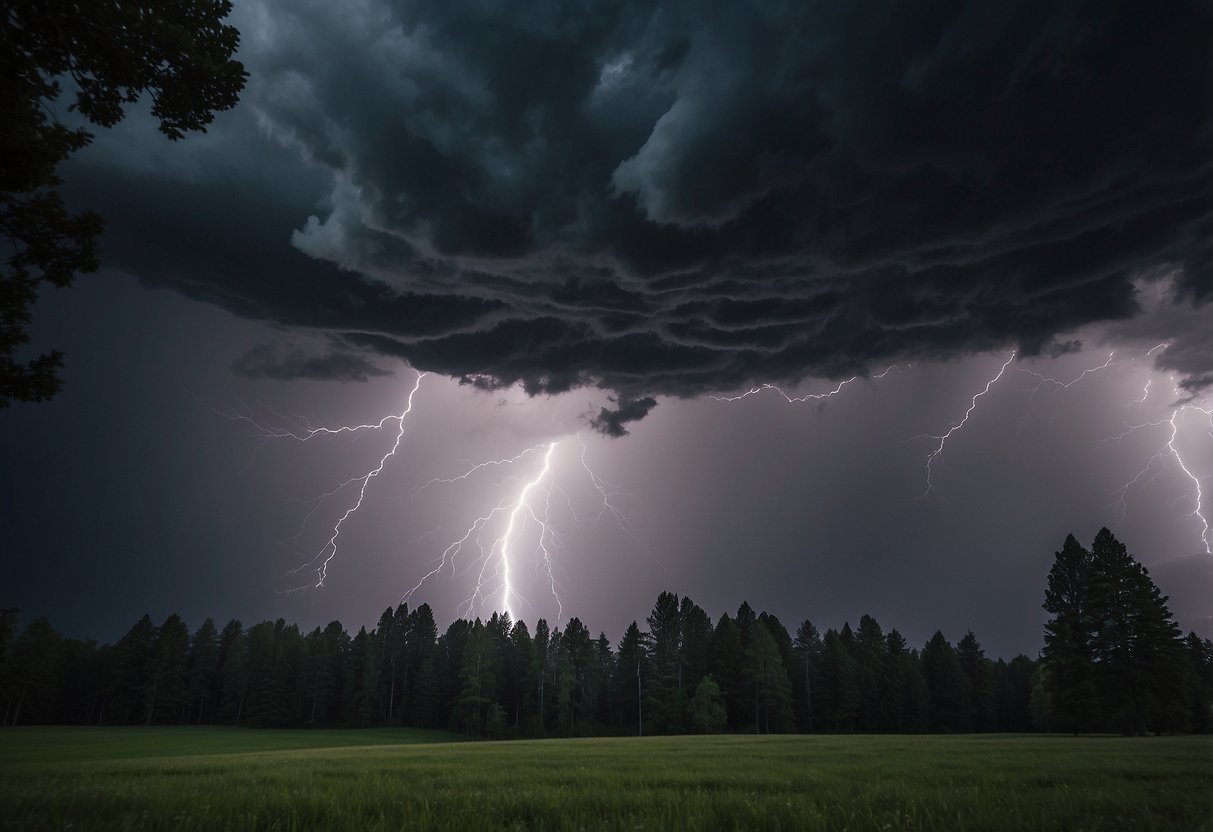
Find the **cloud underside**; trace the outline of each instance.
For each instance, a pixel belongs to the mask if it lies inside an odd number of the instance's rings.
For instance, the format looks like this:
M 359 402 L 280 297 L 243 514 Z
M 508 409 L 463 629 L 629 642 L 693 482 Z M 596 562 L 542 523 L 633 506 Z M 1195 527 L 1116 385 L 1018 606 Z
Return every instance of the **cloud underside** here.
M 1213 26 L 1207 4 L 1114 2 L 753 3 L 698 4 L 598 3 L 574 14 L 561 5 L 363 1 L 356 4 L 247 4 L 236 12 L 252 77 L 241 116 L 258 130 L 230 129 L 210 151 L 226 160 L 202 177 L 81 163 L 68 183 L 81 201 L 108 205 L 110 263 L 246 316 L 324 333 L 343 353 L 376 353 L 488 387 L 520 383 L 533 394 L 596 385 L 614 392 L 618 405 L 597 417 L 600 428 L 614 434 L 651 409 L 651 396 L 690 396 L 754 383 L 862 374 L 902 360 L 946 358 L 1015 345 L 1027 354 L 1058 349 L 1067 333 L 1094 322 L 1131 320 L 1140 311 L 1139 286 L 1166 276 L 1174 302 L 1190 309 L 1213 299 L 1213 90 L 1209 71 Z M 372 363 L 327 367 L 279 360 L 249 366 L 262 374 L 326 372 L 357 379 Z M 1196 382 L 1213 372 L 1207 352 L 1179 368 Z

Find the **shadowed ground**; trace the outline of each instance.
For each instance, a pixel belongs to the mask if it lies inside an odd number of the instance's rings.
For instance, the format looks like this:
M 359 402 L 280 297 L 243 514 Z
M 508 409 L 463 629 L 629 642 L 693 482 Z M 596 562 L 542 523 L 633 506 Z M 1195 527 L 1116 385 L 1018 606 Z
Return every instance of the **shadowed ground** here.
M 631 738 L 471 743 L 433 742 L 457 738 L 434 731 L 246 731 L 231 729 L 89 729 L 45 728 L 0 731 L 0 829 L 485 829 L 772 829 L 1213 830 L 1213 739 L 1200 737 L 1155 738 L 1007 736 L 910 737 L 816 736 Z

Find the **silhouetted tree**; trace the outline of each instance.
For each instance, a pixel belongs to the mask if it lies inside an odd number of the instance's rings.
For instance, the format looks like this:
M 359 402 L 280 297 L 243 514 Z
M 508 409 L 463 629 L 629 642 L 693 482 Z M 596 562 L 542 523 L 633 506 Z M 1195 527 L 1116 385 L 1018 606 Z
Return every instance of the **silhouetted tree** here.
M 97 242 L 103 228 L 100 217 L 90 212 L 71 214 L 63 202 L 56 173 L 58 164 L 89 143 L 93 135 L 83 127 L 68 128 L 55 118 L 53 105 L 68 79 L 75 88 L 75 99 L 70 108 L 92 125 L 111 127 L 124 117 L 124 107 L 148 92 L 153 102 L 151 113 L 168 139 L 179 139 L 190 131 L 204 131 L 216 112 L 234 107 L 247 76 L 242 65 L 232 59 L 240 38 L 236 29 L 221 22 L 232 10 L 228 0 L 178 0 L 153 3 L 141 0 L 77 3 L 6 0 L 0 32 L 0 182 L 0 231 L 8 240 L 6 270 L 0 274 L 0 408 L 12 401 L 41 401 L 52 397 L 60 387 L 61 352 L 52 351 L 22 364 L 15 351 L 28 342 L 27 325 L 41 282 L 64 288 L 80 273 L 98 269 Z
M 1189 727 L 1193 732 L 1205 734 L 1213 732 L 1213 641 L 1202 639 L 1194 632 L 1190 632 L 1184 640 L 1184 647 L 1187 654 L 1187 674 L 1186 678 L 1188 719 Z
M 742 686 L 741 669 L 743 656 L 740 632 L 736 622 L 726 614 L 722 614 L 714 628 L 710 651 L 711 661 L 711 673 L 719 685 L 725 704 L 729 729 L 740 730 L 743 718 Z
M 206 618 L 191 639 L 186 663 L 187 685 L 187 704 L 184 722 L 203 724 L 209 720 L 209 708 L 214 698 L 218 667 L 219 650 L 218 635 L 214 622 L 211 618 Z
M 146 710 L 146 724 L 151 725 L 161 722 L 178 723 L 182 721 L 187 693 L 186 663 L 189 640 L 188 628 L 178 615 L 173 614 L 168 617 L 158 630 L 151 652 L 144 678 Z
M 967 688 L 968 696 L 965 723 L 968 730 L 987 732 L 996 730 L 998 718 L 998 704 L 996 695 L 993 663 L 986 657 L 975 635 L 970 629 L 958 643 L 956 649 L 957 658 L 968 682 Z
M 1079 544 L 1073 535 L 1068 535 L 1049 573 L 1044 608 L 1052 616 L 1046 624 L 1042 662 L 1047 671 L 1045 677 L 1050 702 L 1051 722 L 1055 729 L 1078 732 L 1097 722 L 1094 671 L 1094 619 L 1090 606 L 1092 567 L 1091 554 Z
M 763 622 L 757 620 L 751 628 L 749 642 L 744 651 L 743 677 L 753 698 L 753 729 L 755 733 L 787 730 L 791 722 L 791 688 L 776 640 Z
M 1092 576 L 1090 594 L 1090 610 L 1094 628 L 1093 652 L 1104 711 L 1112 726 L 1127 734 L 1141 734 L 1150 729 L 1174 731 L 1184 728 L 1181 632 L 1166 605 L 1167 599 L 1148 576 L 1148 572 L 1107 529 L 1103 528 L 1097 535 L 1091 548 Z
M 968 683 L 954 650 L 940 631 L 936 631 L 922 651 L 920 661 L 929 696 L 928 717 L 929 730 L 943 732 L 960 732 L 966 729 L 967 704 L 969 698 Z
M 38 618 L 31 622 L 16 640 L 13 650 L 14 707 L 11 721 L 12 725 L 37 723 L 55 720 L 60 695 L 61 655 L 62 639 L 46 618 Z

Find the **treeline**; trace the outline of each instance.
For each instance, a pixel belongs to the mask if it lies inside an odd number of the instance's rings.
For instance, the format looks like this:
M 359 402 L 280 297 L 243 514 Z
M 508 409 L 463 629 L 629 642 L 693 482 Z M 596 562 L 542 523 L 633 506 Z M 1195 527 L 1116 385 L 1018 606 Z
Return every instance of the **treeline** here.
M 1192 634 L 1182 640 L 1156 588 L 1150 598 L 1170 624 L 1117 646 L 1109 634 L 1086 638 L 1080 671 L 1056 634 L 1077 632 L 1060 613 L 1048 624 L 1044 659 L 990 660 L 971 631 L 953 645 L 939 631 L 917 650 L 895 629 L 886 632 L 871 615 L 823 634 L 807 619 L 791 633 L 776 617 L 742 603 L 735 616 L 723 615 L 715 622 L 691 599 L 663 591 L 642 628 L 633 621 L 616 645 L 572 617 L 561 630 L 540 619 L 533 628 L 495 613 L 486 621 L 456 620 L 440 635 L 429 606 L 387 608 L 375 628 L 350 635 L 337 621 L 306 633 L 280 619 L 247 627 L 233 620 L 220 629 L 209 618 L 192 634 L 176 614 L 156 626 L 146 615 L 114 646 L 61 638 L 45 618 L 33 621 L 17 636 L 14 610 L 0 614 L 0 716 L 5 724 L 221 724 L 254 726 L 407 726 L 448 729 L 482 737 L 704 732 L 941 732 L 1105 729 L 1124 714 L 1119 689 L 1131 678 L 1133 723 L 1114 722 L 1117 730 L 1208 731 L 1213 680 L 1213 644 Z M 1077 619 L 1090 633 L 1099 607 L 1087 595 Z M 1068 598 L 1054 565 L 1046 608 Z M 1117 617 L 1130 631 L 1152 617 Z M 1165 636 L 1164 648 L 1146 651 L 1142 644 Z M 1081 567 L 1088 583 L 1100 571 Z M 1072 694 L 1073 679 L 1080 679 L 1083 694 Z M 1071 557 L 1070 539 L 1057 561 Z
M 1052 616 L 1046 625 L 1041 663 L 1042 688 L 1048 699 L 1049 728 L 1066 731 L 1111 731 L 1127 734 L 1187 731 L 1210 732 L 1213 691 L 1213 644 L 1191 632 L 1185 639 L 1166 605 L 1167 599 L 1149 577 L 1148 572 L 1106 528 L 1097 534 L 1089 551 L 1069 534 L 1049 573 L 1044 607 Z

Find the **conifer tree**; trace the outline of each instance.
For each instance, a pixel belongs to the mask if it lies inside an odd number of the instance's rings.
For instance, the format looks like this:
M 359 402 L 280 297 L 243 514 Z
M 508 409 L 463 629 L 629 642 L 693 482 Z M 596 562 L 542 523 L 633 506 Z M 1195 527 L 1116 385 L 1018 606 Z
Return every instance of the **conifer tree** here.
M 1090 594 L 1091 619 L 1094 623 L 1093 653 L 1104 711 L 1113 728 L 1127 734 L 1142 734 L 1149 730 L 1176 730 L 1182 727 L 1182 673 L 1183 651 L 1180 631 L 1166 605 L 1167 599 L 1149 577 L 1148 571 L 1129 554 L 1125 546 L 1105 527 L 1097 535 L 1092 546 L 1092 576 Z
M 1093 565 L 1091 555 L 1072 535 L 1067 535 L 1061 550 L 1055 553 L 1054 563 L 1049 573 L 1044 608 L 1052 616 L 1045 625 L 1044 645 L 1041 656 L 1046 673 L 1043 677 L 1049 697 L 1052 729 L 1077 733 L 1090 727 L 1095 720 L 1096 704 L 1094 672 L 1094 636 L 1095 621 L 1091 607 L 1091 582 Z M 1037 722 L 1040 717 L 1038 704 Z

